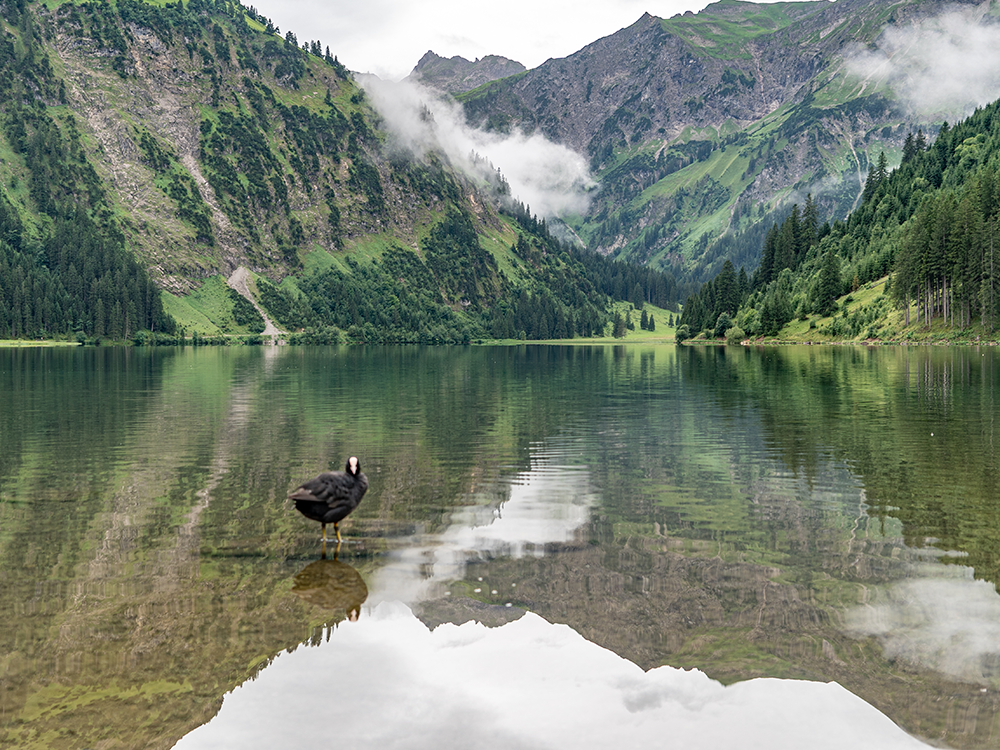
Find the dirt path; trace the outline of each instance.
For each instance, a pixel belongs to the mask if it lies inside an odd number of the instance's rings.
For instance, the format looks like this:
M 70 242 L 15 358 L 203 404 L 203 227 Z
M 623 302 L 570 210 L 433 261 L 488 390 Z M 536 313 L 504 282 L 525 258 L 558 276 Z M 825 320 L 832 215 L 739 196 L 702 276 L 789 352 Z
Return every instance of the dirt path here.
M 248 283 L 250 275 L 248 269 L 243 266 L 239 266 L 227 280 L 228 285 L 249 301 L 261 315 L 265 322 L 265 329 L 261 335 L 281 338 L 287 333 L 278 328 L 259 305 L 250 292 Z

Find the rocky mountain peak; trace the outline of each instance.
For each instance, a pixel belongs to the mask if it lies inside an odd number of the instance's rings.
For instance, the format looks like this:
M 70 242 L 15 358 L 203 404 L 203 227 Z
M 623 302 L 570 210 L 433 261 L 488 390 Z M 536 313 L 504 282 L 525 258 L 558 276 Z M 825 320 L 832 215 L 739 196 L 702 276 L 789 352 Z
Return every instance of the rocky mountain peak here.
M 457 55 L 450 58 L 444 58 L 429 50 L 422 57 L 406 80 L 415 81 L 449 93 L 456 94 L 472 90 L 486 83 L 511 76 L 526 71 L 525 65 L 502 56 L 490 55 L 472 61 Z

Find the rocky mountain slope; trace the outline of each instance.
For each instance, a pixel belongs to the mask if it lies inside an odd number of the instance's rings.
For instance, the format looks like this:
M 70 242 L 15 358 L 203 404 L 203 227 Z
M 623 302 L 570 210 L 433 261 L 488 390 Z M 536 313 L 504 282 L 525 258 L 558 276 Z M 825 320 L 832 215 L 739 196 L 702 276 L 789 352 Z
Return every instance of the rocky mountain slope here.
M 872 45 L 888 26 L 902 27 L 956 7 L 968 17 L 983 17 L 991 6 L 972 0 L 963 3 L 857 0 L 760 4 L 722 0 L 697 13 L 663 19 L 646 14 L 633 25 L 592 44 L 567 58 L 549 61 L 523 75 L 487 84 L 460 97 L 469 122 L 500 131 L 538 131 L 587 155 L 603 187 L 586 214 L 568 220 L 594 250 L 691 273 L 698 281 L 716 272 L 726 256 L 751 271 L 759 258 L 760 236 L 744 247 L 711 247 L 727 232 L 735 235 L 770 217 L 769 213 L 813 193 L 824 218 L 843 217 L 858 202 L 866 174 L 882 149 L 898 155 L 906 133 L 922 125 L 920 114 L 908 110 L 880 80 L 849 72 L 847 62 L 863 45 Z

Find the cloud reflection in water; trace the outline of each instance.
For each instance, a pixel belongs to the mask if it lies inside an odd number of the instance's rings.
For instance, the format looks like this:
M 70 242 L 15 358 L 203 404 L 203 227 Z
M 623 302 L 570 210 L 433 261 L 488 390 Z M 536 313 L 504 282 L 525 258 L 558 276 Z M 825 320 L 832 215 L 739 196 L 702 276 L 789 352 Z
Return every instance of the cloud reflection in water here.
M 372 578 L 372 593 L 361 621 L 338 626 L 326 643 L 281 654 L 252 681 L 227 694 L 219 715 L 178 742 L 179 750 L 309 747 L 340 744 L 355 748 L 404 749 L 549 748 L 665 747 L 704 748 L 876 748 L 883 750 L 925 747 L 873 707 L 837 684 L 760 678 L 726 687 L 699 672 L 663 667 L 648 671 L 585 639 L 566 625 L 552 624 L 532 613 L 495 629 L 473 622 L 428 629 L 403 602 L 416 603 L 463 575 L 470 557 L 538 554 L 546 544 L 571 541 L 598 502 L 587 471 L 561 462 L 557 452 L 540 456 L 510 484 L 502 503 L 485 493 L 454 514 L 448 528 L 440 534 L 414 537 Z
M 562 462 L 570 447 L 553 448 L 547 445 L 545 452 L 539 449 L 533 454 L 531 470 L 519 473 L 503 490 L 507 498 L 498 504 L 495 495 L 469 498 L 469 504 L 456 510 L 447 529 L 430 537 L 414 538 L 410 544 L 402 544 L 392 555 L 392 560 L 375 575 L 372 587 L 372 603 L 383 601 L 418 602 L 430 594 L 433 585 L 462 578 L 469 558 L 541 555 L 546 544 L 571 542 L 579 528 L 589 520 L 592 508 L 598 504 L 598 496 L 592 487 L 588 470 L 584 467 L 568 465 Z
M 956 565 L 924 564 L 917 567 L 915 575 L 890 587 L 868 606 L 856 608 L 848 613 L 847 622 L 850 629 L 860 635 L 878 637 L 888 658 L 906 660 L 960 681 L 975 684 L 1000 684 L 1000 598 L 993 584 L 975 579 L 973 568 Z
M 712 748 L 877 748 L 885 750 L 926 747 L 902 731 L 884 715 L 837 684 L 760 679 L 725 687 L 699 672 L 662 667 L 649 672 L 586 640 L 566 625 L 553 625 L 533 613 L 494 630 L 474 622 L 428 629 L 403 604 L 383 602 L 359 623 L 338 628 L 328 643 L 282 654 L 252 682 L 228 694 L 218 717 L 180 740 L 178 750 L 240 748 L 317 747 L 330 742 L 356 748 L 558 748 L 657 747 Z

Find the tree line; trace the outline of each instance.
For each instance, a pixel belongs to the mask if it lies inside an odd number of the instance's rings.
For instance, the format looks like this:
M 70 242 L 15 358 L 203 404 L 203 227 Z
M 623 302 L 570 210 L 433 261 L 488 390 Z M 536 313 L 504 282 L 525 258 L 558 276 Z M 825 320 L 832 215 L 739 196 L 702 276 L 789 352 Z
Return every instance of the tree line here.
M 726 270 L 689 297 L 681 320 L 693 333 L 713 327 L 724 311 L 750 335 L 772 335 L 795 316 L 835 313 L 837 298 L 867 283 L 888 276 L 887 301 L 903 312 L 903 325 L 928 327 L 936 321 L 957 330 L 979 324 L 987 334 L 995 331 L 1000 321 L 1000 260 L 997 256 L 997 227 L 1000 210 L 1000 101 L 978 109 L 954 127 L 945 122 L 932 140 L 921 130 L 907 135 L 900 165 L 890 170 L 884 151 L 874 162 L 865 181 L 860 206 L 844 220 L 818 226 L 809 202 L 801 210 L 796 205 L 784 221 L 772 225 L 762 246 L 761 259 L 739 301 L 737 314 L 733 315 L 731 298 L 718 292 L 720 285 L 728 289 L 733 269 Z M 876 320 L 861 320 L 840 329 L 849 335 L 877 329 Z

